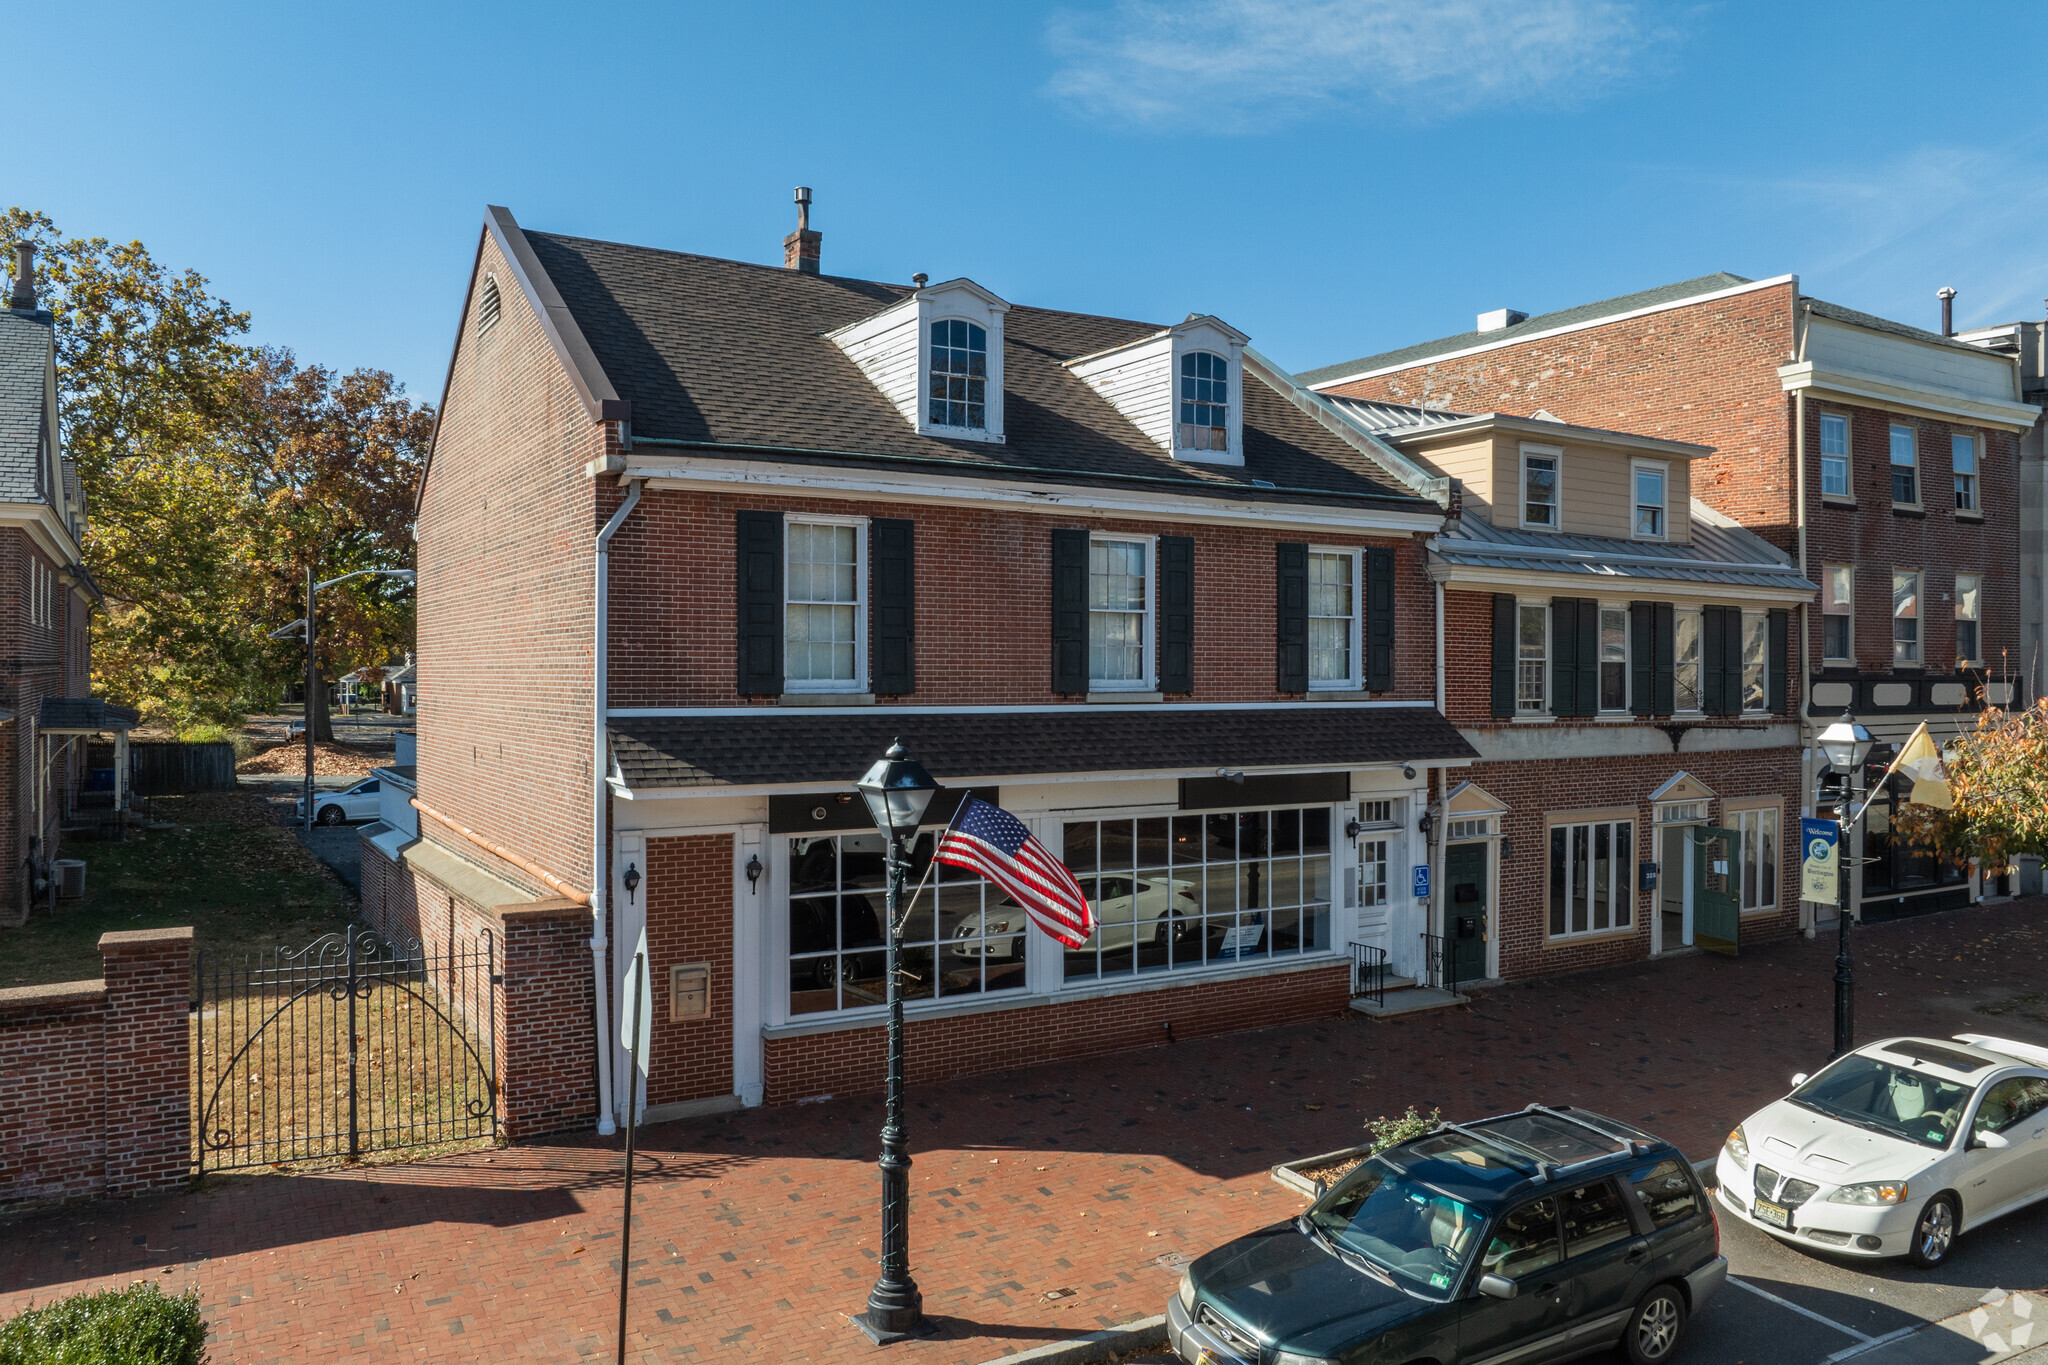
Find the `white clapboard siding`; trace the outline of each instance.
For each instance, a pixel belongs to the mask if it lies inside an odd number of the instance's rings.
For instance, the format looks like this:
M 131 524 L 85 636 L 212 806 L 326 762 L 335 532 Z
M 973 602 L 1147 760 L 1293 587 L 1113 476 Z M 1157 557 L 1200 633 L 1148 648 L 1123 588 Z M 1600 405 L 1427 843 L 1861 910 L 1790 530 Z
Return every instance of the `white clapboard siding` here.
M 2010 402 L 2014 400 L 2011 363 L 2002 356 L 1917 340 L 1815 316 L 1809 325 L 1805 358 L 1819 369 L 1850 372 L 1874 377 L 1902 387 L 1950 392 L 1977 399 Z
M 920 308 L 914 297 L 834 334 L 832 338 L 914 429 L 919 423 Z
M 1072 366 L 1077 376 L 1087 382 L 1162 450 L 1171 453 L 1173 432 L 1172 336 L 1165 332 L 1095 360 L 1078 362 Z

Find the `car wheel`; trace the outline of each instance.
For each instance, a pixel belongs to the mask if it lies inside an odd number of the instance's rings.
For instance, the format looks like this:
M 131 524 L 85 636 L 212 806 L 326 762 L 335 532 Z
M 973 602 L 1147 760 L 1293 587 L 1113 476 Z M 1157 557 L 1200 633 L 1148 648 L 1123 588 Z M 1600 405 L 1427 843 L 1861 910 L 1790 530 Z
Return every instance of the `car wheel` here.
M 1947 1194 L 1939 1194 L 1928 1201 L 1915 1225 L 1907 1255 L 1912 1264 L 1926 1268 L 1937 1266 L 1946 1260 L 1952 1251 L 1958 1228 L 1958 1221 L 1953 1198 Z
M 813 970 L 813 985 L 815 989 L 826 990 L 832 989 L 837 985 L 838 975 L 836 958 L 825 957 L 817 960 Z
M 341 807 L 334 805 L 328 805 L 320 809 L 317 817 L 318 823 L 327 826 L 336 826 L 345 823 L 345 814 Z
M 1638 1305 L 1627 1328 L 1623 1344 L 1627 1359 L 1635 1365 L 1659 1365 L 1673 1357 L 1682 1340 L 1686 1318 L 1685 1302 L 1677 1289 L 1670 1285 L 1662 1285 L 1651 1290 Z

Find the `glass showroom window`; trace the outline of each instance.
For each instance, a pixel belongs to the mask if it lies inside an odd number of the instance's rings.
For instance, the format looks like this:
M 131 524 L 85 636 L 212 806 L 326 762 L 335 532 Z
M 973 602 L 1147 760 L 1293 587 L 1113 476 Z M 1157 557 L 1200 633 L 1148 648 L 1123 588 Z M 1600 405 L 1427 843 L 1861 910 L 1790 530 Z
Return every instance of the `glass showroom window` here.
M 1067 980 L 1095 979 L 1229 962 L 1293 957 L 1330 947 L 1331 817 L 1328 806 L 1300 809 L 1069 822 L 1063 827 L 1063 858 L 1087 892 L 1099 924 L 1085 944 L 1065 954 Z
M 1919 501 L 1917 478 L 1917 455 L 1914 429 L 1905 425 L 1893 424 L 1890 428 L 1890 455 L 1893 502 L 1901 504 L 1917 505 Z
M 936 321 L 932 323 L 927 424 L 979 430 L 986 429 L 987 340 L 984 328 L 958 319 Z
M 1634 533 L 1637 538 L 1661 539 L 1665 537 L 1666 505 L 1666 468 L 1661 465 L 1639 463 L 1634 466 L 1633 473 L 1635 507 L 1634 518 Z
M 1679 610 L 1674 613 L 1674 709 L 1678 712 L 1691 712 L 1701 710 L 1701 614 L 1696 610 Z
M 1893 623 L 1894 663 L 1918 665 L 1921 659 L 1920 615 L 1921 577 L 1919 572 L 1895 570 L 1893 574 Z
M 785 675 L 791 691 L 858 690 L 864 679 L 861 666 L 863 574 L 859 570 L 861 528 L 853 525 L 790 522 L 786 532 Z
M 886 992 L 883 943 L 885 903 L 884 836 L 872 833 L 792 838 L 789 842 L 788 958 L 790 1016 L 883 1005 Z M 998 889 L 962 869 L 941 865 L 907 914 L 904 931 L 904 999 L 950 998 L 1023 987 L 1027 923 L 1025 913 Z M 914 842 L 908 883 L 914 888 L 928 869 L 936 835 L 925 831 Z
M 1952 468 L 1956 511 L 1978 511 L 1977 479 L 1978 461 L 1977 438 L 1972 435 L 1952 435 Z
M 1180 448 L 1199 451 L 1224 452 L 1228 450 L 1227 421 L 1229 394 L 1229 361 L 1209 352 L 1193 352 L 1182 356 L 1180 366 L 1180 397 L 1178 417 L 1178 443 Z
M 1620 712 L 1628 710 L 1628 637 L 1629 615 L 1627 609 L 1602 607 L 1600 611 L 1600 636 L 1599 645 L 1600 693 L 1599 710 L 1611 712 Z
M 1849 661 L 1853 659 L 1853 595 L 1854 569 L 1848 566 L 1824 566 L 1822 574 L 1823 602 L 1823 657 L 1830 661 Z
M 1731 827 L 1740 834 L 1740 908 L 1745 911 L 1774 908 L 1777 903 L 1778 885 L 1778 832 L 1779 812 L 1775 807 L 1732 812 Z
M 1518 610 L 1518 643 L 1516 708 L 1519 713 L 1542 713 L 1546 708 L 1548 667 L 1548 627 L 1549 611 L 1546 605 L 1521 604 Z
M 1959 666 L 1981 664 L 1980 621 L 1982 580 L 1980 575 L 1957 573 L 1956 578 L 1954 611 L 1957 662 Z
M 1768 616 L 1760 612 L 1744 612 L 1742 618 L 1742 711 L 1763 712 L 1768 706 L 1766 683 L 1768 656 Z
M 1549 934 L 1554 938 L 1601 933 L 1628 927 L 1632 923 L 1634 862 L 1633 821 L 1620 820 L 1557 825 L 1550 829 L 1549 869 L 1550 887 Z
M 1309 557 L 1309 643 L 1311 688 L 1357 687 L 1353 660 L 1357 657 L 1358 595 L 1356 588 L 1357 556 L 1353 551 L 1312 552 Z
M 1821 490 L 1824 496 L 1846 497 L 1850 495 L 1849 434 L 1847 417 L 1824 413 L 1820 418 Z
M 1089 657 L 1091 686 L 1111 689 L 1144 690 L 1151 678 L 1151 600 L 1149 570 L 1149 541 L 1094 540 L 1090 547 L 1090 572 Z
M 1551 529 L 1558 528 L 1558 456 L 1523 452 L 1523 526 Z

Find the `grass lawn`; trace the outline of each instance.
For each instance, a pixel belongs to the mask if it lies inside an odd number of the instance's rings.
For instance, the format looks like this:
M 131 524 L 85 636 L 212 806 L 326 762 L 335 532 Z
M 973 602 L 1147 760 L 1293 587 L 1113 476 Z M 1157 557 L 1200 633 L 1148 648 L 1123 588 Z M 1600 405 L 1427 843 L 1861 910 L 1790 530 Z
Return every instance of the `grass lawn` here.
M 289 829 L 273 821 L 255 794 L 238 792 L 157 798 L 156 817 L 175 827 L 131 834 L 128 843 L 65 842 L 59 855 L 87 862 L 87 895 L 82 901 L 58 901 L 55 913 L 36 912 L 22 929 L 0 929 L 0 987 L 99 978 L 103 969 L 97 941 L 103 932 L 193 925 L 198 945 L 220 951 L 253 951 L 283 945 L 299 946 L 348 924 L 355 905 L 346 887 L 315 859 Z

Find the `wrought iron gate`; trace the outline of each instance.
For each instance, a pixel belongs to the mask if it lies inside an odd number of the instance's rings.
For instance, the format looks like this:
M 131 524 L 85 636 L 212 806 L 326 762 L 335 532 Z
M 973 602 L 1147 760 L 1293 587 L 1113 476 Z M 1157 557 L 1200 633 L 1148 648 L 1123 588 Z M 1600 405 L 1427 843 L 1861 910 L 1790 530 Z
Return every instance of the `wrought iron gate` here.
M 358 924 L 301 948 L 229 955 L 202 948 L 195 961 L 193 994 L 195 1165 L 199 1171 L 279 1164 L 492 1136 L 496 1130 L 495 942 L 487 929 L 470 942 L 439 945 L 394 941 Z

